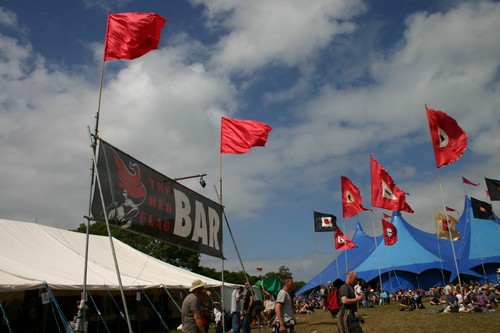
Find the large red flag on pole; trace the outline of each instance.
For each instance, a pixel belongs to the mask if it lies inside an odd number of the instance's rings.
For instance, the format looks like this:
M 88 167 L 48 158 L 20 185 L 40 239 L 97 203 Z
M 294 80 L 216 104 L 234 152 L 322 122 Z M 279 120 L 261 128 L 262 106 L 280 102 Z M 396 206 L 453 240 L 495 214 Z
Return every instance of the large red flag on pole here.
M 335 249 L 338 250 L 348 250 L 358 246 L 353 242 L 351 241 L 349 237 L 344 234 L 343 233 L 340 229 L 338 229 L 334 231 L 335 243 Z
M 467 145 L 467 135 L 452 117 L 441 111 L 431 109 L 426 106 L 427 117 L 429 122 L 430 133 L 434 149 L 436 164 L 437 168 L 453 163 L 461 157 L 466 149 Z
M 361 211 L 370 210 L 363 207 L 361 195 L 359 189 L 354 185 L 350 179 L 344 176 L 341 176 L 342 201 L 343 213 L 343 217 L 346 218 L 352 217 L 356 215 Z
M 268 125 L 261 122 L 250 120 L 239 120 L 230 118 L 222 117 L 221 126 L 221 133 L 220 154 L 243 154 L 248 152 L 252 147 L 259 146 L 265 146 L 268 137 L 268 133 L 273 129 Z
M 382 218 L 382 223 L 384 239 L 384 244 L 387 246 L 391 246 L 395 244 L 398 240 L 397 231 L 396 227 L 391 223 L 383 219 Z
M 153 13 L 142 13 L 128 12 L 130 13 L 108 14 L 108 22 L 104 50 L 104 61 L 116 59 L 126 59 L 130 60 L 138 58 L 152 50 L 157 49 L 160 41 L 160 34 L 163 27 L 166 22 L 164 18 L 157 14 Z
M 405 192 L 401 191 L 395 184 L 391 177 L 374 158 L 373 156 L 370 156 L 371 160 L 371 177 L 372 199 L 372 206 L 395 211 L 405 211 L 409 213 L 413 213 L 413 211 L 409 205 L 405 202 Z

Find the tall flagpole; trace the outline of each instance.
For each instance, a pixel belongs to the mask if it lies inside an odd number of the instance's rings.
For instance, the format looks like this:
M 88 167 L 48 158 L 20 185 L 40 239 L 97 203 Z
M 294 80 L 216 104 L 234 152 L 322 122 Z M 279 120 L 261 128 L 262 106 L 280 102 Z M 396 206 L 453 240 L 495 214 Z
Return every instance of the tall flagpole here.
M 448 228 L 449 237 L 453 255 L 454 259 L 454 262 L 457 275 L 457 278 L 460 286 L 462 286 L 460 274 L 455 250 L 454 246 L 453 239 L 451 232 L 451 228 Z M 447 225 L 449 220 L 448 213 L 446 209 L 446 205 L 443 191 L 442 186 L 442 182 L 439 170 L 439 168 L 436 168 L 438 176 L 440 189 L 442 198 L 444 211 L 446 219 Z
M 382 283 L 380 265 L 380 259 L 378 249 L 378 245 L 376 237 L 375 226 L 374 218 L 374 214 L 373 210 L 371 210 L 372 214 L 371 213 L 373 230 L 374 237 L 375 249 L 377 257 L 378 271 L 379 280 L 380 288 L 382 288 Z
M 119 285 L 123 303 L 124 307 L 125 315 L 127 323 L 129 329 L 129 333 L 133 333 L 129 315 L 128 310 L 127 304 L 124 292 L 118 263 L 112 237 L 108 218 L 107 214 L 103 214 L 105 219 L 108 235 L 111 250 L 114 262 L 117 278 Z M 99 177 L 98 173 L 96 171 L 95 176 L 96 184 L 99 189 L 99 193 L 102 207 L 106 207 L 105 204 Z M 92 155 L 92 160 L 95 168 L 97 169 L 97 164 L 95 155 Z
M 86 326 L 87 318 L 86 310 L 87 292 L 87 283 L 88 261 L 89 244 L 90 234 L 90 222 L 92 219 L 91 215 L 92 197 L 93 191 L 95 184 L 95 166 L 92 162 L 91 171 L 91 181 L 90 186 L 88 214 L 85 218 L 87 219 L 86 226 L 85 257 L 84 260 L 84 271 L 82 291 L 81 299 L 78 310 L 76 325 L 76 332 L 87 332 L 87 324 Z M 103 57 L 101 68 L 101 73 L 99 89 L 98 106 L 95 118 L 96 119 L 94 131 L 94 136 L 91 140 L 93 159 L 96 155 L 99 126 L 100 112 L 101 106 L 102 92 L 105 62 Z
M 344 244 L 344 251 L 346 266 L 346 275 L 349 272 L 348 265 L 347 248 Z M 343 230 L 345 230 L 345 223 L 343 220 Z
M 223 311 L 222 312 L 222 331 L 225 332 L 225 328 L 226 320 L 225 316 L 226 310 L 225 312 L 224 291 L 224 258 L 221 258 L 221 271 L 222 269 L 221 276 L 222 283 L 221 288 L 221 306 Z M 218 194 L 219 202 L 221 209 L 221 218 L 223 218 L 223 212 L 222 185 L 222 154 L 223 153 L 219 152 L 220 159 L 219 168 L 219 176 L 220 174 L 219 183 L 219 192 Z M 222 127 L 221 130 L 222 132 Z

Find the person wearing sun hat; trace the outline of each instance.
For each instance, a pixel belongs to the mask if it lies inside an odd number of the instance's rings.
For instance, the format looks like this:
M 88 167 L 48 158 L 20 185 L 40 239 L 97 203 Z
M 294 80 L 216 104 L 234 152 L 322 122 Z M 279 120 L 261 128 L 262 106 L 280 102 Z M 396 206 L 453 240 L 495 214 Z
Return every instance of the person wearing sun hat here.
M 201 302 L 205 296 L 205 291 L 204 287 L 207 283 L 200 280 L 201 279 L 197 279 L 193 281 L 189 290 L 190 293 L 184 298 L 181 309 L 182 311 L 182 333 L 207 333 L 203 324 L 201 312 Z

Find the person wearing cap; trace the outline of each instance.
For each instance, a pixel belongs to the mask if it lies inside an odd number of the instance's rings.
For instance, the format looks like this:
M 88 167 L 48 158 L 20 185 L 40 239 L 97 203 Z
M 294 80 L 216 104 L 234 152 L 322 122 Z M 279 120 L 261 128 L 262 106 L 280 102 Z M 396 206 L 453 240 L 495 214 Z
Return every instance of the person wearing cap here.
M 182 333 L 206 333 L 202 318 L 201 311 L 201 302 L 205 296 L 205 291 L 204 287 L 207 283 L 197 279 L 192 282 L 190 290 L 190 294 L 187 295 L 183 301 L 181 309 L 182 313 Z

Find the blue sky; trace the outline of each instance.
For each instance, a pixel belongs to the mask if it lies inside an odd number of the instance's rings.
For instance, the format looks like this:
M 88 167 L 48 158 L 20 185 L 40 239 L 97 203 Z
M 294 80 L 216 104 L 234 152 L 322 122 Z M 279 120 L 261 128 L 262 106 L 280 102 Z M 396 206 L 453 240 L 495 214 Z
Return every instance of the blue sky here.
M 207 187 L 202 189 L 195 180 L 185 180 L 183 184 L 216 201 L 214 186 L 219 184 L 219 141 L 221 116 L 262 121 L 273 127 L 266 148 L 256 148 L 244 155 L 222 156 L 223 203 L 247 272 L 256 275 L 256 265 L 272 272 L 282 265 L 289 267 L 297 280 L 309 281 L 336 256 L 331 233 L 313 233 L 313 210 L 335 214 L 346 234 L 352 235 L 358 221 L 368 234 L 373 234 L 372 216 L 368 211 L 348 220 L 341 218 L 340 175 L 348 176 L 360 189 L 365 206 L 370 207 L 369 157 L 371 153 L 393 178 L 398 187 L 411 194 L 406 199 L 416 213 L 403 215 L 408 222 L 429 232 L 434 231 L 433 212 L 443 207 L 440 186 L 447 205 L 462 211 L 464 193 L 486 201 L 484 177 L 500 179 L 500 84 L 500 5 L 498 1 L 299 0 L 83 1 L 0 1 L 0 180 L 0 218 L 42 223 L 66 229 L 76 229 L 88 212 L 91 158 L 87 126 L 94 129 L 98 100 L 107 12 L 155 12 L 166 18 L 159 49 L 133 61 L 107 61 L 105 67 L 99 132 L 102 138 L 171 178 L 207 172 Z M 469 135 L 468 149 L 459 161 L 436 172 L 424 104 L 451 115 Z M 224 243 L 227 270 L 242 269 L 226 228 Z M 382 210 L 374 208 L 375 233 L 380 234 Z M 202 256 L 202 264 L 220 269 L 219 259 Z M 463 186 L 461 176 L 482 184 L 478 187 Z

